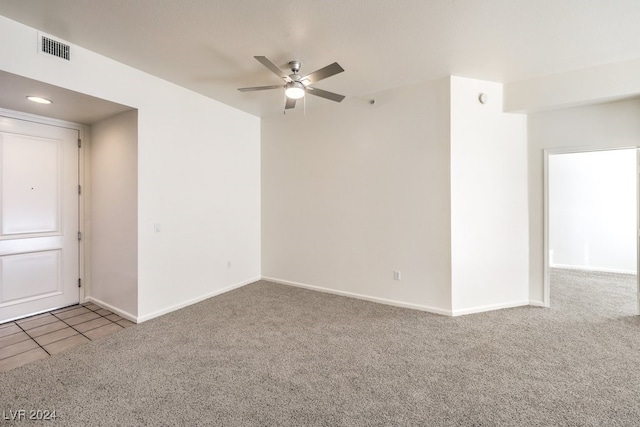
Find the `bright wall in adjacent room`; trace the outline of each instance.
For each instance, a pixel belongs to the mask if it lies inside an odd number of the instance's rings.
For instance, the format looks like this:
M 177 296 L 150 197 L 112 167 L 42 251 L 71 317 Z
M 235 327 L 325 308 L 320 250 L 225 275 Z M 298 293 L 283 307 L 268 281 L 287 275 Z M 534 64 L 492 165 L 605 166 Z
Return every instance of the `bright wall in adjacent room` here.
M 552 152 L 563 152 L 636 147 L 640 142 L 640 99 L 632 99 L 622 101 L 529 114 L 528 121 L 529 224 L 530 290 L 530 299 L 542 304 L 544 300 L 544 213 L 545 200 L 544 191 L 545 150 Z
M 615 272 L 636 273 L 636 268 L 636 170 L 636 149 L 626 150 L 602 151 L 550 155 L 548 164 L 549 182 L 549 246 L 551 266 Z

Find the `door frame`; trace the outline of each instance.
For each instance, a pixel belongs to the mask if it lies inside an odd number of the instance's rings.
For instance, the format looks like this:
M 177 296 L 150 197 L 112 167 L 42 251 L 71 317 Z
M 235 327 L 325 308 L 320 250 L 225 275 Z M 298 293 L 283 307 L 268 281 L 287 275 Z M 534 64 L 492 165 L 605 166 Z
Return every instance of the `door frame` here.
M 607 151 L 628 150 L 636 150 L 636 246 L 637 250 L 636 263 L 636 314 L 640 316 L 640 194 L 640 145 L 638 146 L 608 147 L 606 148 L 582 147 L 551 148 L 543 150 L 544 156 L 544 171 L 543 200 L 544 212 L 543 221 L 544 225 L 543 250 L 544 267 L 543 272 L 544 283 L 543 292 L 543 307 L 550 308 L 550 267 L 549 244 L 549 157 L 552 155 Z
M 90 152 L 89 127 L 81 124 L 2 108 L 0 108 L 0 116 L 12 119 L 59 127 L 74 130 L 78 132 L 78 138 L 82 141 L 79 148 L 78 155 L 78 182 L 82 189 L 79 196 L 78 211 L 78 229 L 83 238 L 79 241 L 78 260 L 79 272 L 78 272 L 82 285 L 79 290 L 79 302 L 82 303 L 86 301 L 86 297 L 90 294 L 88 291 L 89 281 L 89 260 L 86 253 L 90 236 L 85 226 L 85 216 L 88 205 L 87 203 L 89 191 L 87 165 Z

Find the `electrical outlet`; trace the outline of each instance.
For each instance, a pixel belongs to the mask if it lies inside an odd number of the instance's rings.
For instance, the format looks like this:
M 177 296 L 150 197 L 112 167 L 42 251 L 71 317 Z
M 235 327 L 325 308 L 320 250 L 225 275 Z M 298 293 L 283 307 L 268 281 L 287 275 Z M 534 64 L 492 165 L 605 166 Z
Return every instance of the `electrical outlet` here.
M 394 270 L 394 280 L 400 281 L 401 279 L 401 273 L 400 271 Z

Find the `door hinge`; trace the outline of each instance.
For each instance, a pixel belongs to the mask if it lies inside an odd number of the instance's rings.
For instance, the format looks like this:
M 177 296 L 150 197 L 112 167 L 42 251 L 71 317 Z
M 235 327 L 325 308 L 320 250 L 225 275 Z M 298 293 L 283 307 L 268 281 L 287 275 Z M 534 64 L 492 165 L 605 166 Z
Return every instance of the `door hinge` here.
M 82 232 L 78 232 L 78 240 L 81 241 L 82 239 Z
M 78 143 L 78 148 L 81 148 L 82 142 L 82 141 L 79 137 L 77 141 Z
M 81 278 L 79 278 L 78 281 L 78 286 L 80 289 L 81 285 Z
M 82 194 L 81 191 L 81 185 L 78 185 L 78 194 L 81 195 Z

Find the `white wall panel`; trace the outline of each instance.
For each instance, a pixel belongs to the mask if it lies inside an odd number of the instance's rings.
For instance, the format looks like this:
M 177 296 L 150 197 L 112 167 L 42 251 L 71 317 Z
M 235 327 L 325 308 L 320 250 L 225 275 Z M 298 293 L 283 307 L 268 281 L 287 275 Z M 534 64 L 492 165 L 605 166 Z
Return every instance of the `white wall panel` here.
M 454 315 L 497 308 L 528 304 L 528 241 L 526 115 L 508 114 L 502 111 L 503 89 L 502 84 L 458 77 L 451 77 L 451 195 L 452 281 L 452 303 Z M 487 95 L 487 104 L 481 104 L 478 99 L 480 92 Z
M 90 221 L 91 278 L 89 295 L 94 302 L 116 308 L 135 317 L 138 311 L 138 142 L 138 119 L 137 110 L 115 116 L 93 125 L 91 129 L 91 156 Z
M 262 229 L 263 275 L 281 281 L 353 296 L 449 314 L 451 306 L 449 135 L 449 79 L 380 92 L 363 98 L 348 98 L 339 104 L 330 103 L 304 115 L 300 111 L 264 118 L 262 124 Z M 394 270 L 401 271 L 401 281 L 394 280 Z M 375 104 L 369 104 L 369 98 L 375 98 Z

